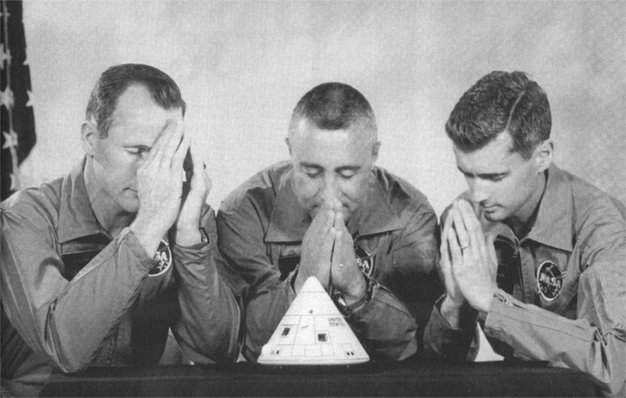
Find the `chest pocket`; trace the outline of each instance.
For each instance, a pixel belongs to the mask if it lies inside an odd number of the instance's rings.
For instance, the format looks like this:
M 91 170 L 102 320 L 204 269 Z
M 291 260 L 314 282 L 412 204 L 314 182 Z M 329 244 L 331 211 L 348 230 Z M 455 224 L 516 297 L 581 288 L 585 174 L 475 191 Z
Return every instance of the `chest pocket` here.
M 497 278 L 497 286 L 509 294 L 514 295 L 515 288 L 519 289 L 520 280 L 519 279 L 519 263 L 517 250 L 511 245 L 503 241 L 496 240 L 495 244 L 498 259 Z
M 95 257 L 109 244 L 111 240 L 103 234 L 97 234 L 79 238 L 64 244 L 60 248 L 62 261 L 64 265 L 63 275 L 66 280 L 70 281 Z
M 301 258 L 301 251 L 302 249 L 300 244 L 290 244 L 286 245 L 280 245 L 278 251 L 279 255 L 277 260 L 277 264 L 280 274 L 280 280 L 283 281 L 288 277 L 290 273 L 294 271 L 296 267 L 299 263 Z
M 278 265 L 280 273 L 280 279 L 281 281 L 285 280 L 288 276 L 295 268 L 299 264 L 301 256 L 297 255 L 289 255 L 291 256 L 286 256 L 278 258 Z
M 63 254 L 61 257 L 64 264 L 65 268 L 63 275 L 66 280 L 71 281 L 80 271 L 86 265 L 102 250 L 100 249 L 94 249 L 96 250 L 91 250 L 79 252 Z

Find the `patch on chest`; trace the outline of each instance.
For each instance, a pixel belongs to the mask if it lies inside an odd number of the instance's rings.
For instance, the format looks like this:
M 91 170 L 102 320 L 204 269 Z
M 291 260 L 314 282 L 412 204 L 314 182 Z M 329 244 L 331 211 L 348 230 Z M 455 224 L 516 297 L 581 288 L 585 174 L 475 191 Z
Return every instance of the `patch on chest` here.
M 153 277 L 159 276 L 165 273 L 171 267 L 172 261 L 172 254 L 168 243 L 162 240 L 153 259 L 157 261 L 156 266 L 150 270 L 148 276 Z
M 561 294 L 563 287 L 563 280 L 565 275 L 556 263 L 550 260 L 545 260 L 539 266 L 536 275 L 536 280 L 538 291 L 545 300 L 549 302 L 553 301 Z
M 360 270 L 366 275 L 371 276 L 373 272 L 375 264 L 375 256 L 376 252 L 375 250 L 370 254 L 362 248 L 355 244 L 355 248 L 356 262 Z

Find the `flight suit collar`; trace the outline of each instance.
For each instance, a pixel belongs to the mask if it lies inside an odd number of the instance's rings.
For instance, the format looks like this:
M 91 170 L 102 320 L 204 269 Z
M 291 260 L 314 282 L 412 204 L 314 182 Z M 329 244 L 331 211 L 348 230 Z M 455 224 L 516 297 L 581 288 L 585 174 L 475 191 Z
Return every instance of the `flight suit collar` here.
M 546 187 L 540 202 L 534 226 L 523 240 L 529 239 L 544 245 L 571 252 L 573 248 L 572 242 L 573 238 L 572 219 L 572 190 L 565 173 L 559 169 L 556 165 L 552 164 L 546 172 Z M 480 216 L 480 221 L 484 232 L 501 236 L 513 242 L 517 241 L 515 234 L 507 225 L 501 222 L 492 223 L 486 220 L 481 211 L 475 203 L 471 202 Z M 469 200 L 471 194 L 467 191 L 458 197 Z
M 268 231 L 265 237 L 265 242 L 301 242 L 312 220 L 306 210 L 301 207 L 293 190 L 292 181 L 293 169 L 289 168 L 279 179 L 275 204 L 270 218 Z M 359 211 L 357 217 L 357 231 L 359 236 L 365 236 L 404 228 L 401 221 L 392 209 L 381 185 L 372 172 L 370 183 L 368 198 L 364 208 Z
M 573 238 L 572 206 L 573 208 L 572 189 L 565 173 L 559 169 L 556 165 L 552 164 L 547 171 L 547 181 L 545 191 L 540 203 L 535 223 L 533 227 L 528 235 L 528 239 L 562 250 L 571 252 L 573 248 L 572 242 Z
M 87 191 L 84 179 L 84 171 L 85 159 L 82 160 L 68 175 L 64 177 L 60 194 L 61 202 L 59 212 L 59 218 L 58 239 L 61 244 L 81 237 L 93 235 L 100 233 L 99 225 L 93 212 Z

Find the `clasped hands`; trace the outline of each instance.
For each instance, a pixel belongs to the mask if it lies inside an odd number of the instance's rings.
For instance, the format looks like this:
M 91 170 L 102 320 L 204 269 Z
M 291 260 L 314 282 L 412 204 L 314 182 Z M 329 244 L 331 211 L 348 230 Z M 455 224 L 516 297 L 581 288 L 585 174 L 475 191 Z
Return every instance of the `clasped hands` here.
M 328 291 L 331 285 L 335 289 L 341 291 L 348 306 L 355 302 L 365 294 L 367 285 L 364 276 L 358 267 L 354 250 L 354 243 L 351 235 L 347 229 L 339 201 L 335 201 L 331 203 L 324 203 L 314 218 L 303 238 L 301 259 L 294 287 L 296 295 L 309 276 L 315 276 Z
M 444 222 L 442 234 L 440 269 L 446 286 L 446 298 L 442 304 L 441 313 L 452 323 L 457 323 L 460 310 L 466 303 L 479 312 L 489 313 L 493 296 L 497 289 L 496 277 L 497 273 L 497 259 L 494 244 L 495 234 L 485 236 L 480 223 L 470 203 L 465 200 L 461 199 L 453 203 Z M 445 314 L 453 314 L 451 318 Z
M 154 255 L 162 238 L 166 235 L 169 229 L 175 224 L 174 234 L 176 243 L 182 246 L 188 246 L 201 242 L 200 219 L 203 207 L 211 187 L 211 181 L 205 169 L 204 163 L 196 148 L 191 145 L 189 137 L 184 134 L 184 124 L 182 118 L 170 121 L 153 145 L 146 159 L 137 172 L 139 211 L 130 227 L 150 257 Z M 193 164 L 193 175 L 191 180 L 189 193 L 183 198 L 183 183 L 184 175 L 183 162 L 188 151 L 190 150 Z

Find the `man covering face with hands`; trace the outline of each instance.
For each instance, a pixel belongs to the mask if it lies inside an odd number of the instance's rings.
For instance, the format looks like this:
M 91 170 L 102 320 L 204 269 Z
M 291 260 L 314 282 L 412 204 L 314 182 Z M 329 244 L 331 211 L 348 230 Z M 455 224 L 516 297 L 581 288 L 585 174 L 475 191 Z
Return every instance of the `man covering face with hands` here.
M 2 203 L 2 388 L 12 394 L 33 396 L 37 394 L 53 370 L 73 372 L 92 366 L 156 366 L 163 354 L 170 328 L 187 357 L 196 363 L 211 362 L 232 363 L 237 358 L 240 309 L 231 289 L 229 275 L 217 250 L 214 214 L 205 203 L 211 185 L 202 160 L 184 131 L 185 103 L 175 82 L 162 71 L 146 65 L 127 64 L 111 67 L 103 73 L 92 91 L 81 136 L 85 157 L 69 175 L 36 188 L 23 189 Z M 185 183 L 184 160 L 190 150 L 194 175 Z
M 404 359 L 416 353 L 422 344 L 422 331 L 435 299 L 442 291 L 436 275 L 435 264 L 437 256 L 436 217 L 426 197 L 405 181 L 374 165 L 380 148 L 374 114 L 367 100 L 353 87 L 341 83 L 323 83 L 305 94 L 294 109 L 287 139 L 291 161 L 277 163 L 257 174 L 228 196 L 222 204 L 217 218 L 220 249 L 231 265 L 249 284 L 246 315 L 246 339 L 243 354 L 254 362 L 309 275 L 317 277 L 325 287 L 369 354 L 375 358 Z
M 522 72 L 492 72 L 481 79 L 460 98 L 449 119 L 445 129 L 453 143 L 457 166 L 470 187 L 444 212 L 440 266 L 448 294 L 437 306 L 426 333 L 429 346 L 445 357 L 460 359 L 466 357 L 478 321 L 496 352 L 507 358 L 546 361 L 552 366 L 571 368 L 589 374 L 602 394 L 623 396 L 626 365 L 625 299 L 626 295 L 626 228 L 624 204 L 553 164 L 553 143 L 550 137 L 551 121 L 550 108 L 545 92 Z

